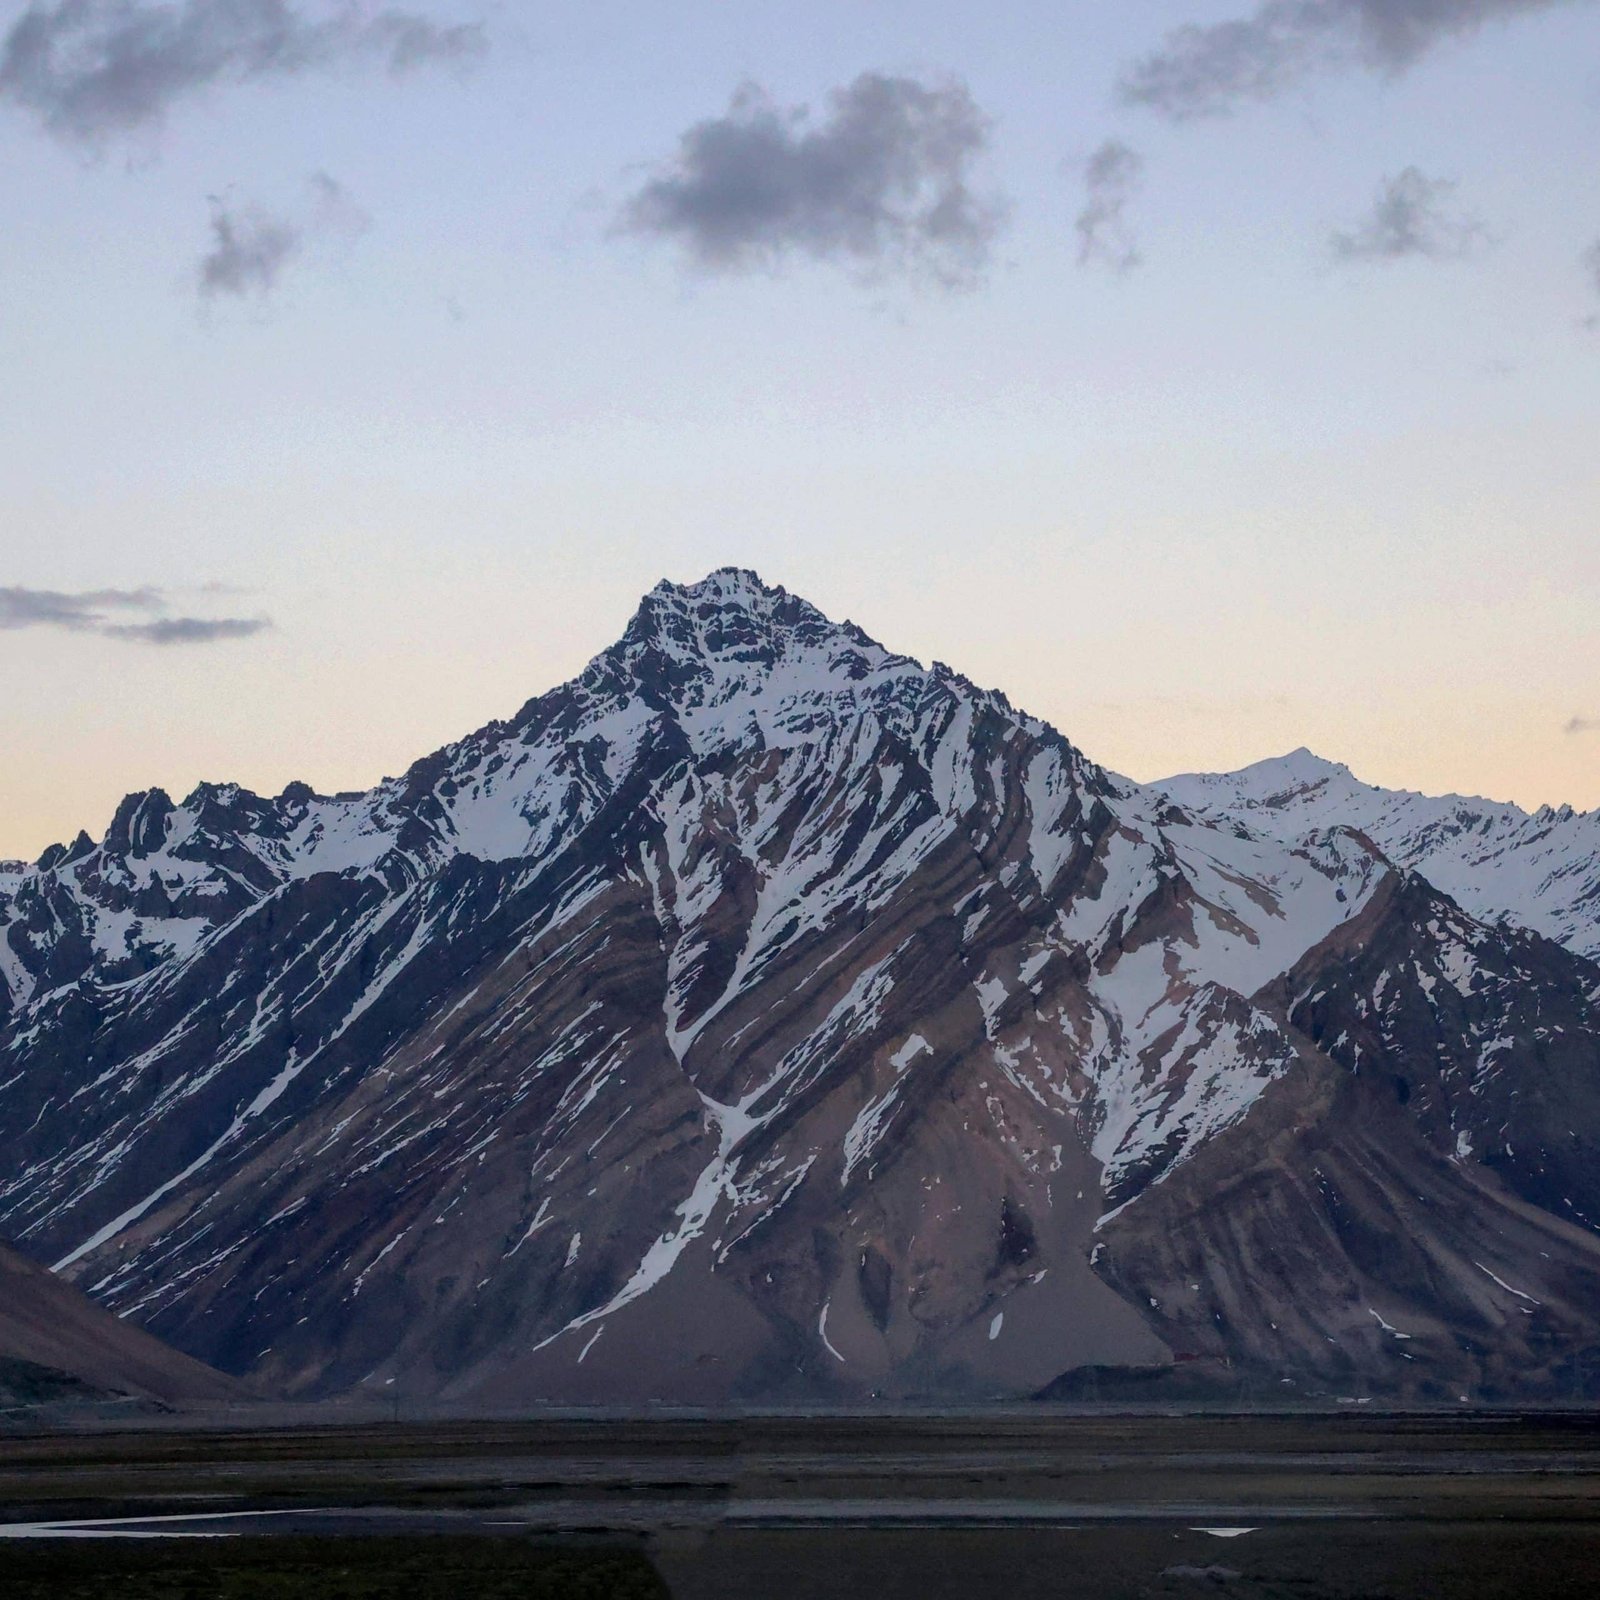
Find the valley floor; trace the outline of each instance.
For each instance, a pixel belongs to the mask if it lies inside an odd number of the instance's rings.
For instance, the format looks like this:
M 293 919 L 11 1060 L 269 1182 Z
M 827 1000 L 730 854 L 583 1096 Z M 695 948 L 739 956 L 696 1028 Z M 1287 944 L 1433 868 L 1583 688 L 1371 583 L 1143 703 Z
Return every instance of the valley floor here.
M 0 1439 L 0 1534 L 9 1595 L 121 1592 L 143 1596 L 348 1594 L 594 1596 L 660 1593 L 645 1557 L 676 1600 L 945 1599 L 1003 1592 L 1007 1600 L 1219 1594 L 1325 1599 L 1593 1595 L 1600 1566 L 1600 1417 L 1580 1413 L 1435 1415 L 1009 1414 L 602 1418 L 267 1427 L 151 1421 L 118 1431 L 12 1432 Z

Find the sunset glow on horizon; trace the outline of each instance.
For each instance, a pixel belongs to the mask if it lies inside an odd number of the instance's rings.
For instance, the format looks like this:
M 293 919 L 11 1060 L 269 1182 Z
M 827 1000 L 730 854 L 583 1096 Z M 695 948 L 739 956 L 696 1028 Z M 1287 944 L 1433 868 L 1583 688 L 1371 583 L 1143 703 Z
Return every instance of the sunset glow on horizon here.
M 0 180 L 13 241 L 0 340 L 14 374 L 3 433 L 1 858 L 29 858 L 82 829 L 99 838 L 124 792 L 234 780 L 260 792 L 361 789 L 567 679 L 618 636 L 646 590 L 739 564 L 922 661 L 939 659 L 1055 725 L 1093 759 L 1136 780 L 1235 767 L 1304 746 L 1383 786 L 1600 808 L 1600 325 L 1600 5 L 1394 6 L 1388 33 L 1337 3 L 1285 44 L 1248 0 L 1165 0 L 1133 11 L 1021 3 L 982 19 L 956 4 L 688 7 L 672 18 L 632 0 L 535 17 L 453 0 L 387 9 L 280 8 L 302 31 L 263 69 L 267 12 L 247 4 L 189 36 L 165 28 L 154 0 L 132 0 L 123 33 L 45 0 L 0 7 L 0 106 L 11 158 Z

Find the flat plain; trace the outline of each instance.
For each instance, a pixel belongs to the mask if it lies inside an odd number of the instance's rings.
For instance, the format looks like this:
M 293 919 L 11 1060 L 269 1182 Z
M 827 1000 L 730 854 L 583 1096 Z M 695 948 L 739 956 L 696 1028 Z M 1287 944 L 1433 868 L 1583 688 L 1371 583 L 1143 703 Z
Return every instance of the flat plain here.
M 561 1416 L 256 1426 L 241 1416 L 200 1425 L 169 1418 L 115 1430 L 0 1434 L 0 1519 L 9 1594 L 117 1592 L 152 1596 L 258 1594 L 618 1596 L 661 1593 L 650 1566 L 677 1600 L 735 1596 L 907 1600 L 1003 1593 L 1009 1599 L 1223 1594 L 1252 1597 L 1593 1596 L 1600 1588 L 1600 1419 L 1589 1413 L 1374 1414 L 1000 1412 L 935 1415 Z

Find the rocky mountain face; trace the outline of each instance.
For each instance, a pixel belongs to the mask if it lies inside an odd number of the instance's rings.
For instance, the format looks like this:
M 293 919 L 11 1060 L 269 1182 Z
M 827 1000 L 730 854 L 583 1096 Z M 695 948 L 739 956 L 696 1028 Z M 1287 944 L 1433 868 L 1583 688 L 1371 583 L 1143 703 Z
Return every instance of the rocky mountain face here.
M 1428 1396 L 1569 1393 L 1599 1350 L 1600 966 L 1555 942 L 1479 919 L 1348 824 L 1283 836 L 1115 779 L 1053 730 L 938 664 L 928 670 L 747 573 L 725 569 L 691 588 L 662 584 L 582 676 L 365 794 L 259 797 L 231 786 L 129 797 L 101 842 L 83 837 L 0 881 L 0 1228 L 118 1312 L 225 1370 L 297 1396 L 367 1392 L 476 1403 L 1021 1397 L 1102 1382 Z
M 1371 838 L 1391 861 L 1421 873 L 1476 917 L 1489 922 L 1507 921 L 1536 931 L 1593 960 L 1600 960 L 1600 810 L 1585 813 L 1545 806 L 1531 814 L 1512 804 L 1454 795 L 1435 797 L 1363 784 L 1344 765 L 1324 760 L 1303 749 L 1229 773 L 1180 775 L 1152 786 L 1180 807 L 1233 821 L 1292 843 L 1333 826 L 1353 828 Z

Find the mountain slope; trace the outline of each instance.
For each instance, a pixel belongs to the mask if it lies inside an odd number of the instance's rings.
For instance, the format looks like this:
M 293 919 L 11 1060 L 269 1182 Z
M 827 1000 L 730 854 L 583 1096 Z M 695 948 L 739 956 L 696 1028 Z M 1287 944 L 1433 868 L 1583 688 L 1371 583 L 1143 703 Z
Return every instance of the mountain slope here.
M 1425 1399 L 1549 1397 L 1591 1398 L 1600 1360 L 1594 1317 L 1599 1109 L 1600 973 L 1551 941 L 1478 924 L 1414 873 L 1390 876 L 1358 915 L 1305 955 L 1276 986 L 1296 1033 L 1320 1047 L 1305 1073 L 1276 1086 L 1249 1120 L 1212 1143 L 1191 1165 L 1103 1228 L 1102 1274 L 1119 1287 L 1148 1296 L 1163 1339 L 1175 1349 L 1220 1360 L 1233 1372 L 1286 1378 L 1333 1393 L 1399 1392 Z
M 1600 960 L 1600 810 L 1581 814 L 1566 806 L 1527 812 L 1511 804 L 1453 795 L 1438 797 L 1379 788 L 1359 782 L 1348 768 L 1301 750 L 1229 773 L 1179 775 L 1150 786 L 1181 807 L 1232 820 L 1290 842 L 1332 827 L 1354 828 L 1373 840 L 1390 860 L 1421 873 L 1480 920 L 1517 922 L 1593 960 Z
M 13 1404 L 52 1400 L 137 1399 L 172 1405 L 217 1403 L 246 1397 L 241 1386 L 110 1314 L 65 1282 L 0 1243 L 0 1403 Z
M 1099 1365 L 1169 1370 L 1188 1348 L 1148 1287 L 1175 1264 L 1147 1253 L 1156 1219 L 1246 1172 L 1281 1118 L 1340 1144 L 1364 1134 L 1368 1092 L 1389 1108 L 1397 1196 L 1443 1181 L 1484 1269 L 1514 1283 L 1528 1238 L 1559 1237 L 1566 1343 L 1600 1336 L 1600 1248 L 1580 1152 L 1553 1162 L 1549 1117 L 1588 1109 L 1597 1077 L 1594 965 L 1472 921 L 1345 828 L 1296 844 L 1187 814 L 1099 769 L 1056 732 L 941 666 L 925 669 L 749 574 L 728 569 L 688 588 L 662 584 L 582 676 L 362 796 L 261 798 L 230 787 L 130 797 L 105 838 L 51 853 L 3 891 L 12 1014 L 0 1035 L 0 1225 L 112 1306 L 207 1360 L 297 1394 L 369 1389 L 492 1402 L 1028 1394 Z M 1560 1382 L 1519 1322 L 1494 1333 L 1492 1361 L 1441 1338 L 1414 1374 L 1358 1340 L 1337 1375 L 1412 1393 L 1525 1369 L 1533 1387 Z M 1392 1036 L 1372 1031 L 1357 1060 L 1327 1024 L 1383 1005 L 1366 951 L 1402 951 L 1423 981 L 1469 960 L 1493 979 Z M 1544 1166 L 1495 1153 L 1495 1077 L 1542 1083 Z M 1449 1107 L 1432 1090 L 1399 1100 L 1388 1057 L 1424 1048 L 1449 1056 Z M 1306 1248 L 1333 1282 L 1361 1270 L 1351 1237 L 1310 1231 Z M 1267 1264 L 1201 1253 L 1180 1265 L 1200 1285 Z M 1344 1311 L 1309 1303 L 1300 1314 L 1322 1343 L 1347 1341 Z M 1253 1324 L 1247 1341 L 1209 1353 L 1282 1373 Z M 1305 1340 L 1285 1356 L 1295 1382 L 1333 1381 Z M 1249 1232 L 1267 1215 L 1227 1202 L 1210 1221 Z M 1558 1057 L 1523 1027 L 1534 1016 L 1570 1034 Z M 1405 1309 L 1449 1322 L 1420 1278 Z

